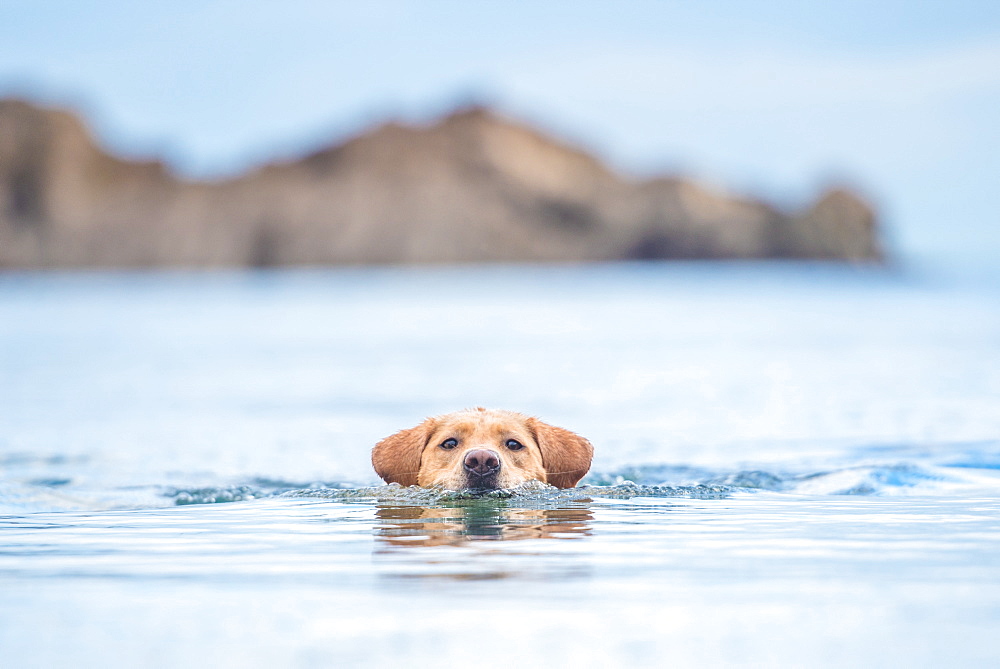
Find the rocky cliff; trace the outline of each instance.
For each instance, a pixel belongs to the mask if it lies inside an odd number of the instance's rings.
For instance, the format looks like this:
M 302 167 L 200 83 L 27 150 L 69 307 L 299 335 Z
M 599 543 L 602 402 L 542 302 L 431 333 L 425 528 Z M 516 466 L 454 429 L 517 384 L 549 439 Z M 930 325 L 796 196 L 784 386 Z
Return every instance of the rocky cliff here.
M 785 212 L 762 201 L 726 196 L 679 177 L 634 181 L 614 173 L 590 155 L 480 108 L 459 111 L 428 127 L 389 124 L 292 162 L 270 164 L 228 181 L 198 182 L 180 180 L 158 162 L 125 161 L 102 151 L 75 115 L 8 99 L 0 102 L 0 268 L 107 266 L 255 266 L 299 264 L 561 261 L 680 258 L 808 258 L 879 261 L 881 253 L 873 211 L 862 199 L 844 190 L 830 191 L 804 212 Z

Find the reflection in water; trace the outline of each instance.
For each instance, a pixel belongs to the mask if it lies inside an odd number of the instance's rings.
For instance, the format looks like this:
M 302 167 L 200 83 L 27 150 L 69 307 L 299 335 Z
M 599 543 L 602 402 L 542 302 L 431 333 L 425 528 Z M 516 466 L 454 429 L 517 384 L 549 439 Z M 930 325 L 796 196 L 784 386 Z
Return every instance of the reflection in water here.
M 588 506 L 548 509 L 510 508 L 499 505 L 496 501 L 482 501 L 474 500 L 463 504 L 455 503 L 445 506 L 424 507 L 416 506 L 380 506 L 375 514 L 380 522 L 375 532 L 385 543 L 396 545 L 456 545 L 479 540 L 513 540 L 539 538 L 572 539 L 589 534 L 593 516 Z
M 475 579 L 500 579 L 513 577 L 574 578 L 589 575 L 589 569 L 579 561 L 585 553 L 561 550 L 553 544 L 542 548 L 531 548 L 513 541 L 532 539 L 581 539 L 589 536 L 594 518 L 588 502 L 578 502 L 558 508 L 513 508 L 496 499 L 459 501 L 435 506 L 415 506 L 381 505 L 377 508 L 375 534 L 377 538 L 376 558 L 382 565 L 382 575 L 390 577 L 426 577 L 464 580 Z M 465 550 L 452 551 L 453 546 Z

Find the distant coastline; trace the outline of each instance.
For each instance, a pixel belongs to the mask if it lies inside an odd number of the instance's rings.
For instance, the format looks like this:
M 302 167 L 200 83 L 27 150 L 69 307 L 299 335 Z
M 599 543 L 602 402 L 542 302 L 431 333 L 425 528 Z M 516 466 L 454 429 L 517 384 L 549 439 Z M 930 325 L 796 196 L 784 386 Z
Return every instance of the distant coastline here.
M 672 176 L 636 181 L 617 174 L 591 155 L 482 107 L 462 108 L 426 127 L 388 123 L 290 162 L 270 163 L 225 181 L 188 181 L 177 178 L 159 161 L 126 161 L 101 149 L 77 114 L 12 99 L 0 100 L 0 269 L 91 267 L 247 267 L 309 265 L 596 261 L 663 259 L 817 259 L 879 263 L 884 259 L 876 213 L 860 196 L 846 189 L 831 189 L 802 211 L 787 212 L 763 200 L 716 193 L 688 178 Z

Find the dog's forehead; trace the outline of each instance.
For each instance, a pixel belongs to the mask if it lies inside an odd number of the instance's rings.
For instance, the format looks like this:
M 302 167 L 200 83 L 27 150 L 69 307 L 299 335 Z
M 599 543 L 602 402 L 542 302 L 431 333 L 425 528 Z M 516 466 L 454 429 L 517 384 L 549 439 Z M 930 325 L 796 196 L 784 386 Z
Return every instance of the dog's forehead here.
M 475 409 L 439 417 L 437 433 L 448 432 L 464 436 L 474 436 L 488 438 L 499 438 L 515 434 L 531 436 L 531 432 L 528 426 L 526 417 L 512 412 L 504 412 Z

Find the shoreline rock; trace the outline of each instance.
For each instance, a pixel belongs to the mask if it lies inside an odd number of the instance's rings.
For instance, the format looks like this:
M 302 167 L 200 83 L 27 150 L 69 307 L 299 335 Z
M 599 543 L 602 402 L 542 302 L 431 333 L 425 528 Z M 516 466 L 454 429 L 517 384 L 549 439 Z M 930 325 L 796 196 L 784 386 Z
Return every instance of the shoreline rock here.
M 188 181 L 174 176 L 162 162 L 121 160 L 100 149 L 81 120 L 71 112 L 45 109 L 20 100 L 0 100 L 0 269 L 56 267 L 222 267 L 295 265 L 598 261 L 666 259 L 757 259 L 784 258 L 882 262 L 875 211 L 860 197 L 844 189 L 830 190 L 804 211 L 788 213 L 764 201 L 715 193 L 690 180 L 672 176 L 635 182 L 617 174 L 586 153 L 480 107 L 459 110 L 426 127 L 388 123 L 293 161 L 266 164 L 223 181 Z

